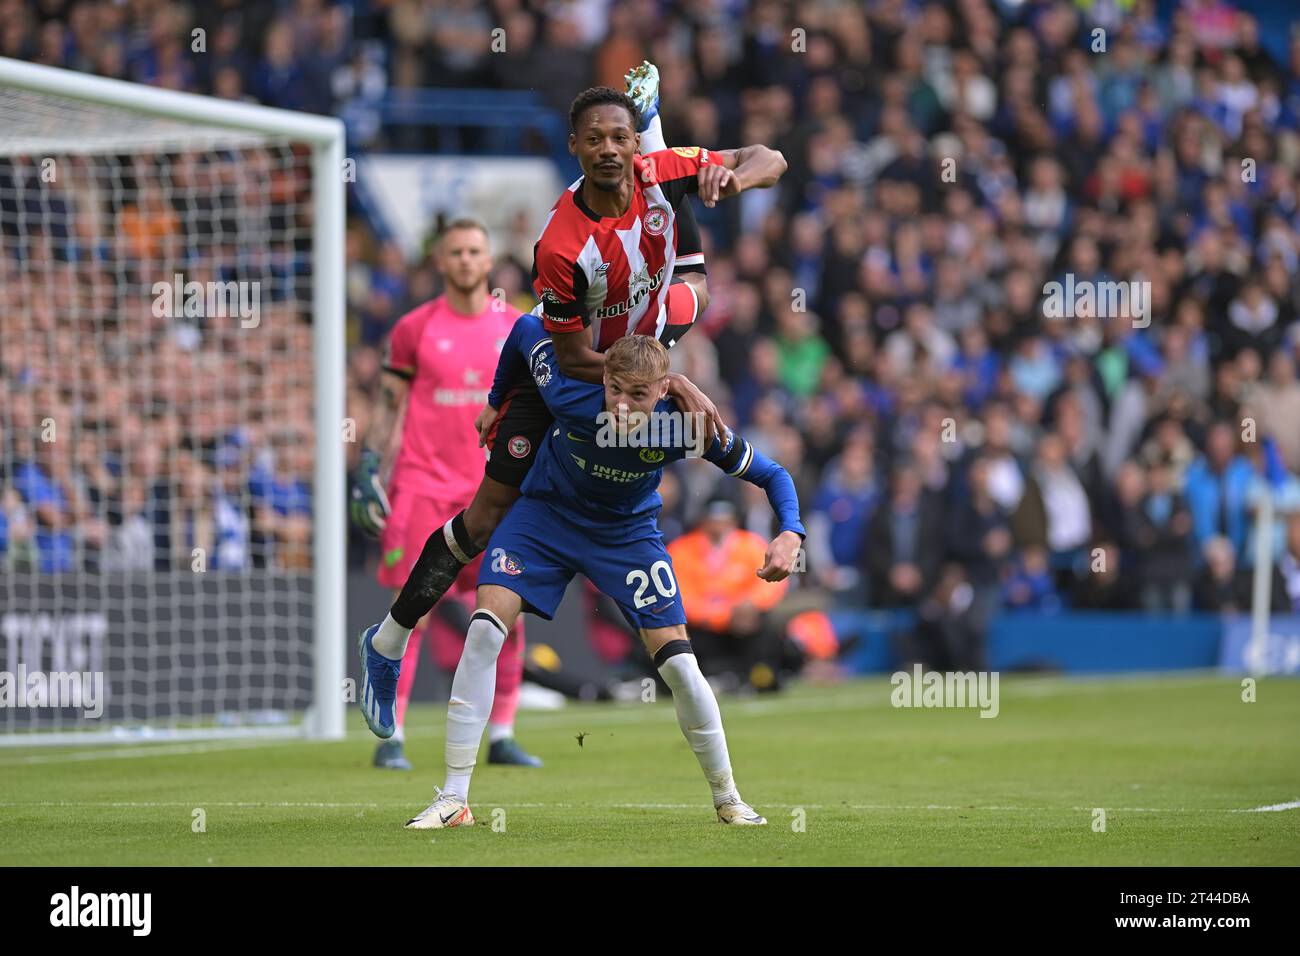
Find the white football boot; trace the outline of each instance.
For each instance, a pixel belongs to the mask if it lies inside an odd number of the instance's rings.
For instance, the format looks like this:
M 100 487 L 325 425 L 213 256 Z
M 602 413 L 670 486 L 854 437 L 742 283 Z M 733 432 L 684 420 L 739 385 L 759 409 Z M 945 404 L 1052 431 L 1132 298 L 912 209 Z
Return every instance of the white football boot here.
M 437 787 L 439 797 L 428 807 L 405 824 L 405 828 L 425 830 L 469 826 L 474 825 L 474 819 L 466 801 L 455 795 L 445 793 Z
M 757 813 L 751 806 L 737 799 L 716 807 L 718 821 L 725 824 L 759 826 L 767 825 L 766 819 Z

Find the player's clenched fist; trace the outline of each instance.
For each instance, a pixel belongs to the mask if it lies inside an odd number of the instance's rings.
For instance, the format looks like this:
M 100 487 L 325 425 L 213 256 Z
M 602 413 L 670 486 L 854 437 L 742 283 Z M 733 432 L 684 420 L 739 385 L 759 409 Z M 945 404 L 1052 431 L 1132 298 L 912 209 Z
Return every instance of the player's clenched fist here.
M 360 463 L 354 475 L 350 496 L 350 512 L 353 523 L 371 537 L 380 537 L 390 511 L 390 505 L 379 474 L 381 463 L 380 455 L 369 448 L 362 451 Z
M 769 544 L 765 556 L 764 566 L 757 571 L 757 577 L 770 582 L 778 582 L 784 580 L 790 574 L 802 542 L 801 536 L 793 531 L 784 531 Z
M 698 172 L 698 196 L 706 207 L 712 208 L 718 200 L 737 195 L 742 191 L 739 183 L 733 171 L 722 165 L 705 165 Z

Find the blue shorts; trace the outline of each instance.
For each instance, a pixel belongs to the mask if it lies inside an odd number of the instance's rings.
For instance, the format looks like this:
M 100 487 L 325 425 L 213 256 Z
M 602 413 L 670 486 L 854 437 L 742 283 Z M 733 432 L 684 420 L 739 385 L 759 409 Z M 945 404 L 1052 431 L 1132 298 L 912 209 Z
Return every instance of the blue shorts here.
M 573 575 L 584 573 L 598 589 L 616 601 L 632 628 L 659 628 L 687 623 L 671 560 L 653 516 L 643 516 L 606 525 L 575 527 L 574 516 L 537 498 L 519 497 L 491 537 L 480 570 L 478 585 L 500 585 L 521 596 L 526 610 L 551 620 Z

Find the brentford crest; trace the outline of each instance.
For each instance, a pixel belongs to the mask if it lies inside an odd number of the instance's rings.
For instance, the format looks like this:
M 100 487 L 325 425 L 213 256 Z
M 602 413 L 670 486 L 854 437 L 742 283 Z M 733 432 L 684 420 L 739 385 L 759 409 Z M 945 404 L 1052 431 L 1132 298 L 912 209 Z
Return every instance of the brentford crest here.
M 666 230 L 668 223 L 668 210 L 659 204 L 650 207 L 643 216 L 642 223 L 645 232 L 654 236 L 659 236 Z

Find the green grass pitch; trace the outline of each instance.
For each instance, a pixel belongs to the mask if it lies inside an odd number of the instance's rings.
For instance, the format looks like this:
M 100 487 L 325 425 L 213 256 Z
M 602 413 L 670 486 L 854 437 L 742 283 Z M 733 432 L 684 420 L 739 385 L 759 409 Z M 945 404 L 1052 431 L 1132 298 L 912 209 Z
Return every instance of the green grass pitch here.
M 721 702 L 740 792 L 771 821 L 767 828 L 729 828 L 717 824 L 697 764 L 677 729 L 671 704 L 573 705 L 561 712 L 520 714 L 519 739 L 547 761 L 542 771 L 479 765 L 471 800 L 478 826 L 442 832 L 405 831 L 401 824 L 428 803 L 442 776 L 442 707 L 416 707 L 408 725 L 408 752 L 417 768 L 412 774 L 370 769 L 373 740 L 353 706 L 345 742 L 242 742 L 0 749 L 0 865 L 526 865 L 530 864 L 737 865 L 1295 865 L 1300 863 L 1300 808 L 1259 811 L 1300 801 L 1300 680 L 1261 679 L 1255 703 L 1244 703 L 1239 680 L 1201 674 L 1117 679 L 1003 678 L 999 717 L 981 719 L 975 710 L 894 709 L 885 679 L 797 689 L 780 697 Z M 1105 832 L 1094 831 L 1095 808 L 1105 809 Z M 194 832 L 199 810 L 207 832 Z

